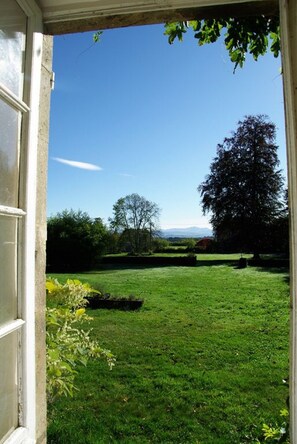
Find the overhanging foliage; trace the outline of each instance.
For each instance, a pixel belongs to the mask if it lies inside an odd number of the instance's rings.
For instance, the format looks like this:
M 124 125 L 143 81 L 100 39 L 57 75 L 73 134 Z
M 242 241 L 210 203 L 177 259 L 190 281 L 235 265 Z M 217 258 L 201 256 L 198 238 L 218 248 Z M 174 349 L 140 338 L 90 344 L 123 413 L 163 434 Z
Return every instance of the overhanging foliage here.
M 194 38 L 196 38 L 199 46 L 206 44 L 216 42 L 223 34 L 225 46 L 229 54 L 230 60 L 235 63 L 234 72 L 238 66 L 243 67 L 246 58 L 246 54 L 251 54 L 256 61 L 259 57 L 264 54 L 270 49 L 274 56 L 278 57 L 280 50 L 280 29 L 278 16 L 268 17 L 261 15 L 254 17 L 236 17 L 199 20 L 195 20 L 186 22 L 174 22 L 165 24 L 165 30 L 164 34 L 168 36 L 169 43 L 171 44 L 177 39 L 181 42 L 185 33 L 191 28 L 194 32 Z

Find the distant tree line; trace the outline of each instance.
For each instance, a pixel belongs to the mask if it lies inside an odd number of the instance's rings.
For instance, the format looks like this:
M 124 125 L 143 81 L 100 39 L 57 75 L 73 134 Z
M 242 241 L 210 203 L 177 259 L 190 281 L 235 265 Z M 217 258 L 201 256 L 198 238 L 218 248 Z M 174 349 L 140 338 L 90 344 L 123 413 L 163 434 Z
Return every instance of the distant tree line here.
M 118 200 L 113 207 L 113 217 L 109 221 L 108 227 L 100 217 L 92 219 L 86 212 L 70 210 L 65 210 L 49 218 L 47 225 L 47 271 L 78 271 L 91 269 L 97 266 L 103 254 L 125 252 L 135 255 L 151 252 L 161 247 L 162 241 L 158 236 L 158 219 L 160 212 L 159 207 L 154 203 L 137 194 L 132 194 Z
M 205 214 L 210 213 L 214 236 L 214 240 L 207 249 L 212 252 L 238 252 L 253 253 L 256 259 L 262 253 L 282 253 L 288 255 L 289 249 L 288 193 L 284 186 L 284 180 L 280 170 L 277 152 L 275 125 L 264 115 L 246 116 L 243 121 L 239 121 L 237 129 L 217 147 L 217 154 L 210 166 L 210 173 L 198 187 L 202 200 L 202 207 Z M 135 193 L 117 200 L 113 207 L 113 215 L 107 226 L 100 217 L 93 219 L 86 213 L 81 211 L 65 210 L 48 219 L 47 250 L 47 265 L 49 271 L 76 271 L 90 269 L 98 264 L 103 254 L 125 252 L 132 255 L 140 255 L 168 249 L 168 241 L 159 237 L 158 224 L 160 212 L 158 205 Z M 183 241 L 188 251 L 196 252 L 195 240 Z

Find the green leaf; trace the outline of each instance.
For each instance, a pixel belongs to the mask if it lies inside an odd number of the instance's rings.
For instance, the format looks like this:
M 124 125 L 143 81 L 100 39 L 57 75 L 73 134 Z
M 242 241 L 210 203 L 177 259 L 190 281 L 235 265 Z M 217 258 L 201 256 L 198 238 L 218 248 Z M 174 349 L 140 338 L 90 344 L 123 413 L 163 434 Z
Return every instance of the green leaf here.
M 100 41 L 100 38 L 103 33 L 102 31 L 98 31 L 94 33 L 93 36 L 93 42 L 96 43 Z
M 276 58 L 280 52 L 280 41 L 279 18 L 275 17 L 255 16 L 257 17 L 247 17 L 220 19 L 193 20 L 186 23 L 180 22 L 167 23 L 165 27 L 166 29 L 165 33 L 168 37 L 169 44 L 172 44 L 176 38 L 181 41 L 185 32 L 190 28 L 194 31 L 194 38 L 198 40 L 199 46 L 217 41 L 221 34 L 223 29 L 226 29 L 225 38 L 225 45 L 231 60 L 235 65 L 234 72 L 238 66 L 243 67 L 246 55 L 248 52 L 253 56 L 254 60 L 258 60 L 258 56 L 263 55 L 267 52 L 269 47 Z

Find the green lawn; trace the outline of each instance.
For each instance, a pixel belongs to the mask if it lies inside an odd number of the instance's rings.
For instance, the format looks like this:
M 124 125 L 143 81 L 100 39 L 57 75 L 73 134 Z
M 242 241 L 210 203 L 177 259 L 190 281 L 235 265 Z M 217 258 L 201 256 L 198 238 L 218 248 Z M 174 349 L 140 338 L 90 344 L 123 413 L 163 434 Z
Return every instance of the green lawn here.
M 252 258 L 252 254 L 245 254 L 241 255 L 240 253 L 226 254 L 217 254 L 201 253 L 197 253 L 196 256 L 198 261 L 230 261 L 237 260 L 241 257 L 244 257 L 248 259 Z M 165 253 L 167 252 L 151 254 L 151 256 L 162 256 L 160 257 L 167 256 L 180 256 L 185 254 L 186 256 L 188 253 L 185 248 L 183 253 L 183 251 L 178 251 L 174 253 Z M 127 256 L 127 253 L 119 253 L 115 254 L 107 254 L 106 257 L 123 257 Z M 176 247 L 175 250 L 181 249 L 181 247 Z
M 92 324 L 94 335 L 104 347 L 111 349 L 117 357 L 116 367 L 110 372 L 104 361 L 95 361 L 79 369 L 77 380 L 79 390 L 72 399 L 58 399 L 49 409 L 48 444 L 140 443 L 219 444 L 253 443 L 261 434 L 262 422 L 270 423 L 278 418 L 279 410 L 285 406 L 287 389 L 281 382 L 288 374 L 289 298 L 288 275 L 285 271 L 249 268 L 240 270 L 226 262 L 224 257 L 220 265 L 190 267 L 120 268 L 73 275 L 53 275 L 61 280 L 74 276 L 114 294 L 123 295 L 135 294 L 145 300 L 143 308 L 138 312 L 95 310 L 89 313 L 95 318 Z M 218 256 L 210 258 L 210 264 L 218 260 Z

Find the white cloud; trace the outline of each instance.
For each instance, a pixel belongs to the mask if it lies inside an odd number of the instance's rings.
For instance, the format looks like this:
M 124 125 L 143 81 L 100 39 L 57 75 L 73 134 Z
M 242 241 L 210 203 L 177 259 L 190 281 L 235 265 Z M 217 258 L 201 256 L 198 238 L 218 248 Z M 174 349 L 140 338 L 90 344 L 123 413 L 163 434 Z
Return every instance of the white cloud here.
M 132 175 L 127 173 L 120 173 L 119 175 L 123 177 L 136 177 Z
M 96 165 L 89 163 L 82 162 L 78 161 L 69 160 L 61 158 L 56 157 L 52 157 L 53 160 L 57 160 L 56 161 L 67 165 L 70 166 L 82 169 L 94 171 L 98 171 L 102 170 L 102 168 Z

